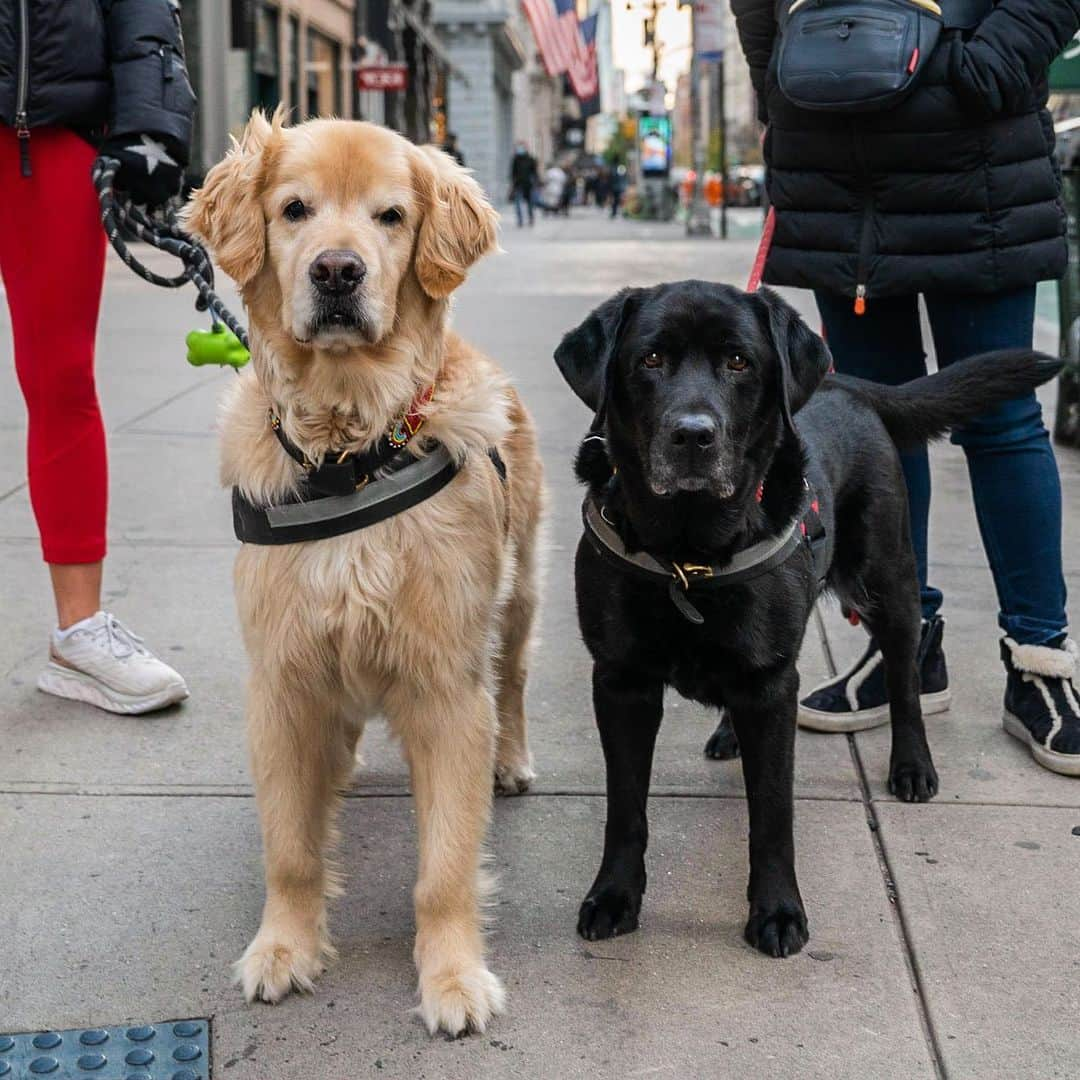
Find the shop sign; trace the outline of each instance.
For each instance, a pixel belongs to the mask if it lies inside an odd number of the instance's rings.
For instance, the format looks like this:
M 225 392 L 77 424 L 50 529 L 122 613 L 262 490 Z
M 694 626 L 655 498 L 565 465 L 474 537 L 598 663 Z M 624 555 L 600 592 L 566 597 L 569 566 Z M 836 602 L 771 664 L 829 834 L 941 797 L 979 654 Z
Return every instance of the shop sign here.
M 408 69 L 405 63 L 392 63 L 390 64 L 361 66 L 357 70 L 357 83 L 360 90 L 371 91 L 403 91 L 407 89 L 408 83 Z

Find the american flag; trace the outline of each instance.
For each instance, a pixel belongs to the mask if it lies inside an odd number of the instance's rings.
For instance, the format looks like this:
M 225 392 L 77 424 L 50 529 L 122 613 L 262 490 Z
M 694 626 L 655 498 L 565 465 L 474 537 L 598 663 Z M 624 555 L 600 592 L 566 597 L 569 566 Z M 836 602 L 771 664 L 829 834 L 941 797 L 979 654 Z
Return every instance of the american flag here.
M 597 15 L 593 14 L 581 21 L 579 31 L 575 36 L 575 45 L 572 61 L 568 68 L 568 73 L 574 93 L 580 100 L 584 101 L 595 96 L 599 91 L 596 49 Z
M 576 0 L 553 0 L 556 12 L 557 37 L 562 55 L 565 59 L 565 65 L 560 69 L 572 77 L 574 70 L 579 61 L 579 51 L 581 44 L 579 26 L 576 8 Z
M 597 17 L 593 15 L 579 23 L 574 0 L 522 0 L 522 6 L 530 24 L 545 68 L 549 76 L 567 73 L 575 94 L 583 100 L 595 96 L 598 91 L 595 42 Z
M 533 32 L 540 55 L 548 76 L 555 76 L 566 72 L 570 58 L 563 34 L 563 29 L 556 17 L 556 11 L 551 0 L 522 0 L 522 6 Z

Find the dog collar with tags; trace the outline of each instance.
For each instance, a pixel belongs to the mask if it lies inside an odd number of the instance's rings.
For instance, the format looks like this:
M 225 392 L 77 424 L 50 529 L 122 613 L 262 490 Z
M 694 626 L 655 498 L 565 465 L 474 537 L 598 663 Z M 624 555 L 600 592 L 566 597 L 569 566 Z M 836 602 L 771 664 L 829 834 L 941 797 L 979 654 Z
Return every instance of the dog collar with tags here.
M 811 493 L 806 512 L 794 520 L 777 536 L 765 539 L 737 552 L 725 564 L 704 564 L 680 563 L 658 557 L 643 551 L 630 553 L 618 532 L 604 514 L 604 510 L 591 493 L 585 497 L 582 514 L 586 533 L 599 554 L 620 568 L 642 579 L 667 584 L 670 598 L 683 617 L 697 625 L 704 624 L 704 618 L 688 597 L 693 587 L 720 587 L 746 583 L 771 571 L 781 565 L 799 548 L 805 545 L 811 553 L 818 582 L 824 581 L 825 534 L 816 497 Z
M 323 496 L 343 496 L 359 490 L 370 481 L 396 457 L 419 431 L 424 423 L 423 409 L 431 400 L 435 391 L 435 383 L 417 393 L 406 410 L 371 448 L 362 452 L 329 452 L 318 466 L 285 434 L 279 415 L 271 408 L 268 417 L 272 430 L 283 448 L 305 471 L 307 485 L 317 494 Z

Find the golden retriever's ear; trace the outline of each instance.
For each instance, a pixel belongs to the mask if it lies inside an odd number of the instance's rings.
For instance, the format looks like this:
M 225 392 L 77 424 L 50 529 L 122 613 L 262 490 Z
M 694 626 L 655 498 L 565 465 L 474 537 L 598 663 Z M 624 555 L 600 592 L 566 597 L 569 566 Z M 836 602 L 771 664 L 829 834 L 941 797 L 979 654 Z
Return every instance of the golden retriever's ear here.
M 183 227 L 205 243 L 222 269 L 242 287 L 249 283 L 262 266 L 265 250 L 265 223 L 258 196 L 266 166 L 267 149 L 279 139 L 284 112 L 279 108 L 270 120 L 259 110 L 254 111 L 239 141 L 234 138 L 226 157 L 209 171 L 202 187 L 194 192 L 182 215 Z
M 428 295 L 437 299 L 445 298 L 464 281 L 468 268 L 484 255 L 496 250 L 498 215 L 471 174 L 443 152 L 432 147 L 419 147 L 414 152 L 414 181 L 423 207 L 423 217 L 419 229 L 415 260 L 415 270 L 421 286 Z

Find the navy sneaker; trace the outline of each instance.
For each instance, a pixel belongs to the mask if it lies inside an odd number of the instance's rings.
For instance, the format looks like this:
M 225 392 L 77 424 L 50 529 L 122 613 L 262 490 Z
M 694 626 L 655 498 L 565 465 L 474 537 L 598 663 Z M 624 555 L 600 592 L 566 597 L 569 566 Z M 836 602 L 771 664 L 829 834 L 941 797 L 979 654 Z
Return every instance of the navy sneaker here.
M 1027 744 L 1034 759 L 1050 771 L 1069 776 L 1080 776 L 1080 697 L 1075 683 L 1078 651 L 1076 643 L 1063 635 L 1056 642 L 1043 646 L 1021 645 L 1007 637 L 1002 639 L 1001 652 L 1008 674 L 1004 706 L 1003 726 L 1007 732 Z
M 798 726 L 811 730 L 833 733 L 846 733 L 872 729 L 889 721 L 889 710 L 882 652 L 872 637 L 867 650 L 852 668 L 817 687 L 799 703 Z M 917 656 L 920 674 L 920 698 L 923 716 L 948 710 L 951 699 L 943 647 L 944 618 L 935 616 L 923 621 L 920 644 Z

